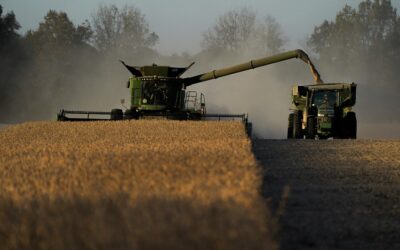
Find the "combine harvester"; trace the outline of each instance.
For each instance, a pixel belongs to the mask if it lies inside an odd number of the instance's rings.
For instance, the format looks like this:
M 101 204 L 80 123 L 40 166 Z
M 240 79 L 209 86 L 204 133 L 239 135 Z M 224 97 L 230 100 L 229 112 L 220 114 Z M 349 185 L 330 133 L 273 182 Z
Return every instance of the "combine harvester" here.
M 60 121 L 120 120 L 131 119 L 162 119 L 185 120 L 239 119 L 244 123 L 247 133 L 251 136 L 252 125 L 246 114 L 207 114 L 204 94 L 193 91 L 186 91 L 186 88 L 191 85 L 264 66 L 295 58 L 300 59 L 309 65 L 316 82 L 316 86 L 322 89 L 326 86 L 332 86 L 323 83 L 318 73 L 307 54 L 301 50 L 294 50 L 263 58 L 221 69 L 215 70 L 202 74 L 181 79 L 181 75 L 187 71 L 194 63 L 185 68 L 181 68 L 155 65 L 138 67 L 130 66 L 121 61 L 124 66 L 132 73 L 127 85 L 131 94 L 130 107 L 124 111 L 121 109 L 112 109 L 111 112 L 79 111 L 61 110 L 56 117 Z M 294 123 L 299 121 L 300 114 L 308 115 L 312 112 L 296 112 L 288 118 Z M 303 133 L 303 129 L 299 130 L 298 126 L 288 126 L 293 130 L 291 134 L 297 136 L 294 138 L 300 138 Z M 298 99 L 303 100 L 305 96 L 299 95 Z

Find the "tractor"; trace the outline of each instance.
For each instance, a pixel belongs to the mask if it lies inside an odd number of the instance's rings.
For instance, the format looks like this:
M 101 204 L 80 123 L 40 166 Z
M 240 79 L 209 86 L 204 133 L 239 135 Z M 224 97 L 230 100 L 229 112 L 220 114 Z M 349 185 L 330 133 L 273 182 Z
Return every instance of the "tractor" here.
M 313 139 L 317 138 L 322 139 L 332 138 L 347 139 L 356 139 L 357 135 L 357 122 L 355 113 L 352 109 L 356 102 L 356 83 L 326 83 L 322 84 L 318 84 L 301 86 L 295 85 L 292 90 L 292 111 L 289 115 L 288 120 L 288 124 L 287 139 L 298 139 L 302 138 Z

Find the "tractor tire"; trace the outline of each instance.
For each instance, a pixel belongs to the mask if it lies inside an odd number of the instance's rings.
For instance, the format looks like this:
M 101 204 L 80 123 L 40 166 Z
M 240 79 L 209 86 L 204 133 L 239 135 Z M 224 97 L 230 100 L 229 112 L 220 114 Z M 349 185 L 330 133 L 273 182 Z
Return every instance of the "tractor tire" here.
M 302 138 L 303 137 L 302 128 L 302 112 L 297 110 L 293 112 L 293 138 L 298 139 Z
M 111 113 L 110 119 L 113 120 L 122 120 L 123 118 L 123 111 L 120 109 L 113 109 L 112 108 Z
M 288 139 L 293 139 L 293 115 L 294 115 L 292 112 L 290 115 L 289 113 L 288 122 L 287 138 Z
M 314 116 L 311 116 L 307 118 L 307 133 L 306 138 L 309 139 L 315 139 L 316 135 L 316 121 Z
M 356 139 L 357 137 L 357 123 L 356 116 L 354 112 L 348 112 L 346 116 L 344 121 L 346 134 L 346 138 L 349 139 Z

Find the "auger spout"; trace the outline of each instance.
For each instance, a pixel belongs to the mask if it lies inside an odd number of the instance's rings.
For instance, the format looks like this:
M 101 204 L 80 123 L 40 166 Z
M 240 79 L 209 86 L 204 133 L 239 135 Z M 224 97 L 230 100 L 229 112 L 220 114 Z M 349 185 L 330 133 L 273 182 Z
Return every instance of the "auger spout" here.
M 205 73 L 183 79 L 184 85 L 186 87 L 198 83 L 218 78 L 248 70 L 272 64 L 291 59 L 297 58 L 303 61 L 309 65 L 315 81 L 318 85 L 319 84 L 323 83 L 321 77 L 313 63 L 311 61 L 309 57 L 303 50 L 298 49 L 292 51 L 284 52 L 279 54 L 258 59 L 252 60 L 248 62 L 221 69 L 215 70 Z

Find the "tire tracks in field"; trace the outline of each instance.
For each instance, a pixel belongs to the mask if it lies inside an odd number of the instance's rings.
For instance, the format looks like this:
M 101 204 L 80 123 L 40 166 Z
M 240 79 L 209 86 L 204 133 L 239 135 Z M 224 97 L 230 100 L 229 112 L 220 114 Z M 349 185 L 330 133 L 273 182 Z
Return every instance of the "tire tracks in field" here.
M 400 140 L 327 140 L 323 141 L 297 140 L 254 140 L 253 145 L 253 152 L 263 167 L 264 173 L 262 188 L 263 195 L 267 200 L 271 208 L 276 214 L 281 212 L 279 206 L 284 189 L 289 187 L 285 208 L 280 219 L 280 249 L 400 249 L 400 183 Z

